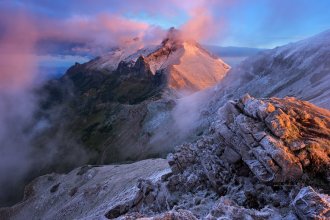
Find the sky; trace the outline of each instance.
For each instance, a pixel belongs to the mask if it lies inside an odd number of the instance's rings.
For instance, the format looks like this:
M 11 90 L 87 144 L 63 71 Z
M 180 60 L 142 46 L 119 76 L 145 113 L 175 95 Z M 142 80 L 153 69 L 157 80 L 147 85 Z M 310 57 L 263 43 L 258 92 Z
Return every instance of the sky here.
M 10 19 L 15 19 L 17 13 L 24 13 L 37 20 L 35 25 L 39 25 L 43 28 L 59 28 L 76 24 L 80 25 L 77 29 L 81 30 L 83 25 L 94 25 L 89 30 L 99 33 L 105 31 L 116 32 L 117 36 L 126 32 L 129 34 L 136 33 L 154 28 L 168 29 L 173 26 L 179 28 L 190 22 L 204 23 L 208 27 L 203 29 L 204 25 L 200 25 L 204 32 L 213 32 L 208 36 L 204 36 L 201 40 L 211 44 L 229 46 L 239 46 L 269 48 L 307 37 L 330 28 L 330 1 L 326 0 L 311 1 L 307 0 L 184 0 L 166 0 L 162 1 L 146 0 L 61 0 L 54 1 L 49 0 L 0 0 L 1 12 L 9 14 Z M 51 30 L 45 30 L 46 35 L 58 35 L 61 33 L 49 33 Z M 63 34 L 74 36 L 67 29 Z M 53 27 L 44 27 L 49 25 Z
M 102 54 L 114 47 L 121 46 L 134 50 L 150 44 L 158 44 L 171 26 L 180 29 L 185 37 L 196 40 L 203 44 L 212 45 L 263 48 L 271 48 L 299 40 L 321 32 L 330 28 L 330 1 L 326 0 L 313 1 L 309 0 L 165 0 L 161 1 L 149 0 L 11 0 L 0 0 L 0 66 L 4 69 L 0 76 L 0 81 L 4 79 L 14 84 L 28 79 L 14 79 L 10 76 L 13 68 L 20 72 L 22 66 L 32 71 L 35 67 L 31 63 L 38 63 L 38 68 L 48 66 L 65 67 L 72 64 L 76 61 L 84 62 L 91 58 Z M 19 67 L 14 63 L 19 59 L 24 64 Z

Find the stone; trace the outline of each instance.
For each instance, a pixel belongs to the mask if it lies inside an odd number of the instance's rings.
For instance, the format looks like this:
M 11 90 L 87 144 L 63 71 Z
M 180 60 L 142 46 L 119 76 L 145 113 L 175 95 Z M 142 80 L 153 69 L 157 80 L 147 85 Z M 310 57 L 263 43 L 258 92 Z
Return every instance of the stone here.
M 297 138 L 299 135 L 299 131 L 297 127 L 295 126 L 294 122 L 295 118 L 290 118 L 290 116 L 285 113 L 279 108 L 272 112 L 270 115 L 269 114 L 265 120 L 267 127 L 271 130 L 273 134 L 280 138 Z
M 279 99 L 275 98 L 265 99 L 257 99 L 249 95 L 245 95 L 236 102 L 231 102 L 218 110 L 219 118 L 213 125 L 215 133 L 219 136 L 218 140 L 224 140 L 226 144 L 225 154 L 232 160 L 229 148 L 233 148 L 233 152 L 237 152 L 255 175 L 262 181 L 284 182 L 300 179 L 304 171 L 313 170 L 313 175 L 329 176 L 330 164 L 330 129 L 330 116 L 329 111 L 324 110 L 310 104 L 291 98 Z M 242 112 L 233 111 L 231 109 L 240 109 Z
M 324 194 L 320 194 L 315 191 L 312 187 L 303 187 L 299 192 L 295 199 L 293 200 L 292 205 L 297 214 L 301 219 L 305 220 L 314 219 L 319 220 L 323 220 L 330 219 L 330 196 Z

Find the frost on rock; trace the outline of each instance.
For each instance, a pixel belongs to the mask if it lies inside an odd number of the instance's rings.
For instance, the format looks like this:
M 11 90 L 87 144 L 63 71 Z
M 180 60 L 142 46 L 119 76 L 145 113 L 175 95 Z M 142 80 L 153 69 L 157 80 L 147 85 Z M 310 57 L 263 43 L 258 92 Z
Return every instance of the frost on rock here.
M 322 194 L 317 193 L 313 188 L 309 187 L 304 187 L 306 188 L 302 188 L 294 200 L 292 205 L 296 211 L 296 212 L 300 218 L 304 220 L 311 219 L 330 219 L 330 196 Z
M 219 83 L 215 95 L 219 101 L 216 101 L 217 104 L 222 104 L 229 99 L 238 98 L 248 92 L 250 94 L 257 97 L 278 97 L 283 98 L 287 96 L 299 97 L 300 100 L 305 100 L 324 108 L 330 109 L 330 29 L 324 32 L 310 38 L 294 43 L 292 43 L 261 52 L 244 60 L 229 73 L 226 78 Z
M 275 98 L 259 100 L 246 95 L 235 102 L 230 102 L 221 108 L 219 119 L 214 125 L 215 131 L 227 146 L 239 154 L 244 162 L 256 176 L 260 180 L 266 182 L 282 182 L 300 179 L 304 173 L 316 176 L 319 175 L 329 178 L 330 166 L 329 148 L 330 140 L 330 128 L 329 111 L 318 108 L 308 103 L 291 98 L 279 99 Z
M 218 111 L 218 118 L 212 125 L 208 135 L 193 143 L 187 143 L 177 147 L 176 151 L 168 156 L 168 161 L 172 172 L 162 177 L 161 185 L 165 186 L 166 191 L 164 199 L 166 203 L 166 209 L 176 212 L 180 210 L 186 210 L 198 219 L 300 219 L 327 219 L 329 203 L 328 197 L 315 192 L 312 187 L 329 192 L 329 166 L 330 116 L 329 111 L 319 108 L 308 103 L 291 98 L 277 99 L 279 98 L 257 99 L 246 95 L 238 100 L 229 102 Z M 143 213 L 143 217 L 159 216 L 153 207 L 155 203 L 151 206 L 146 205 L 139 213 Z M 306 194 L 304 188 L 299 192 L 300 188 L 307 187 L 313 194 Z M 311 218 L 310 213 L 315 214 Z
M 211 126 L 208 133 L 196 141 L 178 146 L 174 153 L 168 155 L 170 170 L 162 164 L 162 160 L 139 162 L 126 167 L 120 165 L 121 178 L 116 181 L 116 185 L 95 182 L 100 176 L 91 169 L 89 173 L 94 182 L 82 184 L 74 193 L 71 188 L 80 182 L 79 178 L 74 182 L 69 173 L 60 178 L 65 182 L 58 186 L 48 183 L 47 187 L 68 195 L 59 195 L 46 199 L 34 196 L 32 201 L 27 200 L 6 212 L 15 217 L 22 213 L 29 213 L 32 208 L 39 208 L 34 217 L 40 218 L 47 215 L 48 219 L 55 219 L 59 216 L 63 219 L 116 219 L 120 220 L 141 219 L 159 220 L 176 219 L 258 219 L 262 220 L 281 219 L 293 220 L 304 219 L 329 219 L 330 201 L 329 197 L 330 187 L 329 169 L 330 165 L 330 112 L 305 102 L 292 98 L 277 99 L 279 98 L 259 99 L 246 95 L 237 100 L 231 101 L 219 109 L 217 118 Z M 33 189 L 45 188 L 46 183 L 41 183 L 41 179 L 33 184 Z M 44 212 L 46 205 L 43 201 L 55 204 L 53 211 Z M 108 170 L 104 178 L 112 178 L 115 170 Z M 130 182 L 129 174 L 134 176 L 134 184 Z M 136 180 L 137 175 L 141 175 L 142 179 Z M 120 185 L 127 186 L 124 191 Z M 71 185 L 66 186 L 71 180 Z M 157 172 L 152 171 L 157 168 Z
M 0 220 L 9 219 L 13 220 L 30 219 L 45 219 L 49 220 L 66 219 L 104 219 L 118 217 L 127 213 L 139 209 L 143 200 L 150 201 L 157 192 L 156 191 L 150 192 L 150 188 L 159 180 L 159 176 L 169 172 L 169 168 L 165 159 L 149 159 L 130 164 L 99 166 L 86 166 L 75 169 L 67 174 L 50 174 L 39 177 L 29 184 L 25 189 L 25 193 L 23 201 L 11 207 L 0 209 Z M 142 182 L 146 184 L 139 184 Z

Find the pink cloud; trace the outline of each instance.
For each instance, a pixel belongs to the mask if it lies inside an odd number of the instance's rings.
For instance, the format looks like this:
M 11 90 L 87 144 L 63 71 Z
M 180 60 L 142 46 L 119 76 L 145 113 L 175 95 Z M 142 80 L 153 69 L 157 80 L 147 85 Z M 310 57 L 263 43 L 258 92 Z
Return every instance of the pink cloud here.
M 60 40 L 65 41 L 77 41 L 88 42 L 97 44 L 101 44 L 105 46 L 110 45 L 120 44 L 126 42 L 126 41 L 135 37 L 142 37 L 143 33 L 149 28 L 149 25 L 145 23 L 128 20 L 114 15 L 101 14 L 94 17 L 88 17 L 76 16 L 69 19 L 60 21 L 48 20 L 39 24 L 40 30 L 39 37 L 47 39 L 48 38 Z
M 100 14 L 94 17 L 89 17 L 75 16 L 65 20 L 57 20 L 45 18 L 38 19 L 31 14 L 21 11 L 15 11 L 15 13 L 9 12 L 0 14 L 0 26 L 3 31 L 0 35 L 0 89 L 18 88 L 31 85 L 37 74 L 37 65 L 38 61 L 36 56 L 37 50 L 36 46 L 39 41 L 46 40 L 60 42 L 83 43 L 83 48 L 73 48 L 73 52 L 86 49 L 98 56 L 109 48 L 115 46 L 124 46 L 130 49 L 135 50 L 143 47 L 145 43 L 158 43 L 161 39 L 160 35 L 162 35 L 164 31 L 158 28 L 145 23 L 126 19 L 117 15 Z M 16 14 L 14 20 L 12 14 Z
M 181 1 L 177 2 L 178 7 L 182 8 L 187 12 L 190 17 L 189 20 L 180 27 L 182 31 L 184 37 L 192 39 L 199 41 L 207 41 L 214 38 L 218 38 L 223 36 L 224 29 L 226 26 L 226 21 L 224 17 L 220 17 L 216 18 L 214 15 L 212 10 L 215 8 L 227 8 L 233 5 L 237 1 L 233 0 L 226 0 L 228 1 L 221 0 L 215 1 L 217 0 L 197 0 L 193 2 L 195 4 L 188 4 L 192 1 L 186 0 Z
M 35 45 L 37 38 L 38 34 L 34 26 L 30 21 L 30 17 L 24 13 L 20 12 L 15 15 L 15 19 L 12 18 L 10 26 L 4 27 L 7 29 L 4 33 L 0 38 L 0 89 L 18 88 L 24 86 L 30 85 L 31 84 L 36 72 L 36 62 L 34 54 Z M 3 14 L 1 20 L 4 16 Z
M 191 18 L 181 27 L 180 28 L 185 38 L 190 38 L 194 40 L 205 40 L 212 36 L 216 30 L 214 27 L 215 27 L 212 17 L 206 9 L 202 7 L 197 7 L 199 8 L 194 8 L 190 13 Z

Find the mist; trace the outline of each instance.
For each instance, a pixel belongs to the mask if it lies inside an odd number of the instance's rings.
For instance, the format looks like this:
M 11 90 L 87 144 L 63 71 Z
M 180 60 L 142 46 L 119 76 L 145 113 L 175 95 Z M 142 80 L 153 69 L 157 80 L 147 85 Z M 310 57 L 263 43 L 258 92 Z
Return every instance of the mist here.
M 2 187 L 0 198 L 0 204 L 6 201 L 10 193 L 14 189 L 13 187 L 22 181 L 31 168 L 32 162 L 31 154 L 32 150 L 29 145 L 30 139 L 30 135 L 26 133 L 27 126 L 31 121 L 35 107 L 36 100 L 31 91 L 31 87 L 33 87 L 33 79 L 36 75 L 36 61 L 32 56 L 36 39 L 34 28 L 28 21 L 27 15 L 20 13 L 10 27 L 1 37 L 0 42 L 0 64 L 1 68 L 0 81 L 0 138 L 1 145 L 0 152 L 0 183 Z
M 36 136 L 45 129 L 51 126 L 44 121 L 38 119 L 34 116 L 39 109 L 40 100 L 43 98 L 43 94 L 37 94 L 37 89 L 43 86 L 45 78 L 38 73 L 38 60 L 36 55 L 35 57 L 36 44 L 38 37 L 35 26 L 31 18 L 23 12 L 16 15 L 15 20 L 11 20 L 0 40 L 0 132 L 0 184 L 2 189 L 0 193 L 0 206 L 9 205 L 21 198 L 23 187 L 34 176 L 43 173 L 59 159 L 59 156 L 70 149 L 70 153 L 61 158 L 63 164 L 69 164 L 71 167 L 85 163 L 89 157 L 86 152 L 62 133 L 58 132 L 53 134 L 53 138 L 44 146 L 40 149 L 33 144 Z M 63 140 L 67 140 L 68 147 L 64 148 L 61 144 Z M 2 22 L 6 20 L 6 16 L 2 15 Z

